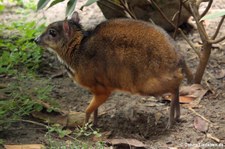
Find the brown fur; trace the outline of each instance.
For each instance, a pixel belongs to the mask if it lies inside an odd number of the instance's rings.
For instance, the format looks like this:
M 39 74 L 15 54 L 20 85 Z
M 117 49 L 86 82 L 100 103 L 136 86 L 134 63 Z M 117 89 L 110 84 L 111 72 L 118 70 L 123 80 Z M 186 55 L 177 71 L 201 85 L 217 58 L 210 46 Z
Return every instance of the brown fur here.
M 178 53 L 174 42 L 165 31 L 158 27 L 144 22 L 128 19 L 119 19 L 111 20 L 101 23 L 92 31 L 85 32 L 81 28 L 78 22 L 73 20 L 78 17 L 76 13 L 70 21 L 61 21 L 50 24 L 45 32 L 41 36 L 36 39 L 37 44 L 43 47 L 53 51 L 66 66 L 68 68 L 70 75 L 74 81 L 87 88 L 95 95 L 86 110 L 86 122 L 88 122 L 91 113 L 94 112 L 94 123 L 97 123 L 97 109 L 101 104 L 105 102 L 113 91 L 118 90 L 126 91 L 143 95 L 152 95 L 154 96 L 161 95 L 168 92 L 172 93 L 172 98 L 170 116 L 168 126 L 169 128 L 174 120 L 175 114 L 176 112 L 176 119 L 178 119 L 180 115 L 179 100 L 179 86 L 183 77 L 182 71 L 183 61 Z M 52 28 L 58 34 L 54 37 L 49 33 Z

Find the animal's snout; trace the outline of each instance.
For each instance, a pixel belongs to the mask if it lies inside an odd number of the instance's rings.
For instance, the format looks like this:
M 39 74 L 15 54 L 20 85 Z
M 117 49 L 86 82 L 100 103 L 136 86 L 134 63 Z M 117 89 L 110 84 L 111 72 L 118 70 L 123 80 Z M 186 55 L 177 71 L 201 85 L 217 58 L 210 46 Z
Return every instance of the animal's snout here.
M 34 42 L 37 44 L 41 43 L 40 42 L 40 36 L 38 36 L 38 37 L 34 39 Z

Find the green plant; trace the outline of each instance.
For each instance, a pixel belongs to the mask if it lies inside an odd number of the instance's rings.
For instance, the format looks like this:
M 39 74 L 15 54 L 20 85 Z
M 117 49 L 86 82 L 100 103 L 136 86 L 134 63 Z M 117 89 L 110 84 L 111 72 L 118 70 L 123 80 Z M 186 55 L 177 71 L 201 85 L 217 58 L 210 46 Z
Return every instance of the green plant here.
M 24 8 L 34 10 L 36 10 L 36 1 L 34 0 L 29 0 L 28 2 L 24 2 L 23 0 L 23 4 Z
M 48 7 L 49 8 L 55 5 L 64 1 L 66 0 L 39 0 L 37 6 L 37 10 L 43 9 L 43 8 L 47 7 L 47 6 L 50 2 L 50 5 Z M 66 11 L 66 16 L 68 16 L 72 14 L 76 6 L 77 0 L 70 0 L 67 2 Z M 98 1 L 99 0 L 87 0 L 87 2 L 79 9 L 83 9 L 83 7 L 88 6 Z
M 36 8 L 36 1 L 34 0 L 28 0 L 30 1 L 24 0 L 8 0 L 8 2 L 13 3 L 18 6 L 23 8 L 25 10 L 26 9 L 30 9 L 35 10 Z M 3 0 L 0 1 L 1 2 L 2 1 L 3 3 Z
M 58 124 L 53 124 L 55 125 L 49 126 L 47 127 L 48 131 L 47 134 L 50 133 L 56 132 L 59 136 L 59 138 L 62 138 L 72 133 L 72 131 L 68 129 L 64 130 L 63 131 L 63 126 L 62 126 Z
M 3 10 L 4 12 L 5 6 L 4 5 L 0 3 L 0 14 Z
M 100 135 L 98 128 L 97 130 L 95 130 L 91 127 L 94 125 L 90 124 L 86 123 L 88 124 L 85 124 L 83 127 L 79 127 L 75 129 L 74 134 L 75 135 L 77 136 L 75 137 L 82 137 L 83 136 L 88 137 L 92 135 L 96 136 L 97 137 L 101 137 L 101 133 Z
M 101 147 L 91 147 L 91 145 L 87 143 L 79 141 L 72 141 L 68 140 L 68 141 L 57 140 L 49 136 L 48 137 L 46 144 L 47 142 L 47 148 L 50 149 L 96 149 L 94 148 L 100 149 L 102 148 L 103 149 L 103 147 L 99 148 Z
M 3 139 L 0 139 L 0 146 L 3 145 L 4 141 Z
M 100 137 L 101 135 L 99 132 L 99 130 L 94 130 L 90 124 L 87 124 L 83 127 L 76 128 L 74 132 L 68 129 L 64 130 L 63 127 L 57 124 L 54 125 L 46 127 L 48 128 L 48 132 L 47 132 L 45 137 L 49 138 L 48 139 L 48 143 L 47 141 L 48 147 L 50 149 L 88 149 L 92 148 L 103 149 L 104 147 L 104 143 L 102 142 L 95 142 L 95 143 L 87 141 L 87 137 L 95 136 L 96 137 Z M 57 141 L 51 137 L 52 133 L 57 133 L 59 137 L 60 138 L 64 138 L 66 137 L 70 139 L 71 140 L 65 141 Z M 83 137 L 84 135 L 86 139 L 85 140 L 79 139 Z M 74 136 L 76 137 L 73 137 Z
M 1 48 L 0 55 L 0 74 L 4 73 L 9 74 L 15 74 L 19 70 L 23 71 L 27 71 L 29 70 L 34 71 L 39 67 L 40 59 L 42 55 L 42 49 L 37 46 L 36 45 L 33 41 L 34 37 L 40 34 L 43 30 L 45 26 L 43 24 L 39 26 L 38 27 L 36 21 L 26 22 L 24 20 L 20 20 L 22 21 L 14 22 L 10 25 L 1 24 L 0 27 L 3 30 L 0 34 L 0 50 Z M 7 37 L 4 37 L 6 33 Z
M 43 107 L 39 102 L 38 100 L 46 100 L 51 101 L 50 95 L 52 87 L 49 85 L 47 80 L 39 80 L 31 75 L 28 75 L 24 76 L 17 76 L 18 79 L 13 82 L 14 83 L 9 84 L 6 88 L 0 89 L 0 92 L 6 95 L 5 99 L 0 100 L 0 123 L 1 129 L 6 129 L 12 124 L 10 123 L 20 121 L 22 120 L 24 116 L 28 116 L 29 115 L 34 111 L 39 111 L 43 109 Z M 45 91 L 40 89 L 45 88 Z

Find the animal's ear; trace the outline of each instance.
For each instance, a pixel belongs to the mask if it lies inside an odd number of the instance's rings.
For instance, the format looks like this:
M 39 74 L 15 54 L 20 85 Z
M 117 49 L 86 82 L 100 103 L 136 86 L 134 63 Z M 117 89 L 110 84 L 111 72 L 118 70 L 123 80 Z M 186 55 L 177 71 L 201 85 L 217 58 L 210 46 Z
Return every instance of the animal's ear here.
M 69 34 L 70 30 L 70 27 L 67 19 L 66 17 L 63 23 L 63 29 L 65 33 Z
M 80 22 L 80 18 L 78 13 L 79 12 L 75 11 L 72 16 L 71 19 L 73 21 L 76 23 L 79 23 Z

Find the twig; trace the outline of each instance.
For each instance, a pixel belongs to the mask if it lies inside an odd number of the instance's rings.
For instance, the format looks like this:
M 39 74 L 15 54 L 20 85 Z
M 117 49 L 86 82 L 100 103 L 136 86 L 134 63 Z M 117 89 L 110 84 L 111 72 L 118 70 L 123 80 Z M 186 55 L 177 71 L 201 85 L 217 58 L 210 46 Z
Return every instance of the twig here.
M 181 15 L 182 9 L 182 0 L 180 0 L 179 3 L 179 7 L 178 16 L 175 29 L 173 36 L 173 37 L 175 40 L 176 36 L 178 29 Z
M 175 28 L 177 27 L 165 16 L 165 15 L 161 9 L 155 2 L 154 0 L 151 0 L 152 4 L 156 7 L 158 11 L 162 16 L 169 24 Z M 148 2 L 150 3 L 149 0 Z
M 211 7 L 213 0 L 209 0 L 209 2 L 205 10 L 204 11 L 200 16 L 200 18 L 204 17 L 207 13 Z
M 33 124 L 44 127 L 47 129 L 48 126 L 44 124 L 37 122 L 29 120 L 25 120 L 21 119 L 20 121 Z
M 191 2 L 189 2 L 189 6 L 192 14 L 196 22 L 197 28 L 198 26 L 200 36 L 202 40 L 202 41 L 206 41 L 208 38 L 208 37 L 203 26 L 199 21 L 200 19 L 198 11 L 196 8 L 196 5 L 194 5 L 195 7 L 192 6 Z
M 179 12 L 179 10 L 176 12 L 175 13 L 172 18 L 171 21 L 174 21 Z
M 137 19 L 134 13 L 128 8 L 127 3 L 123 0 L 119 0 L 124 9 L 133 19 Z
M 62 77 L 63 75 L 67 73 L 67 71 L 65 70 L 63 71 L 61 71 L 55 74 L 50 76 L 51 79 Z
M 208 133 L 206 134 L 207 138 L 209 138 L 217 142 L 218 143 L 220 143 L 220 139 L 214 136 L 211 136 L 213 135 Z
M 225 40 L 225 36 L 222 37 L 216 40 L 207 40 L 208 42 L 212 44 L 216 44 L 224 40 Z
M 203 116 L 198 113 L 193 109 L 191 108 L 187 108 L 194 113 L 196 115 L 200 117 L 206 121 L 210 123 L 213 123 L 211 121 L 207 119 Z
M 214 34 L 211 39 L 214 40 L 217 36 L 222 25 L 225 18 L 225 16 L 223 16 L 220 21 L 217 28 L 215 33 Z
M 193 44 L 186 36 L 180 28 L 178 28 L 178 32 L 179 30 L 181 34 L 186 41 L 191 47 L 197 55 L 200 59 L 200 54 L 198 50 L 197 50 Z

